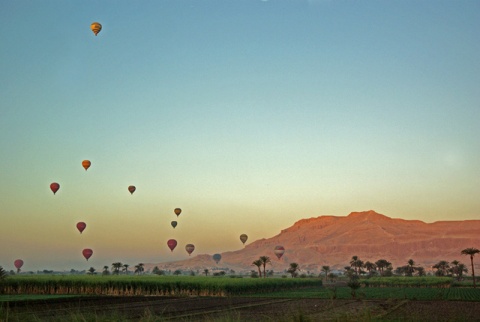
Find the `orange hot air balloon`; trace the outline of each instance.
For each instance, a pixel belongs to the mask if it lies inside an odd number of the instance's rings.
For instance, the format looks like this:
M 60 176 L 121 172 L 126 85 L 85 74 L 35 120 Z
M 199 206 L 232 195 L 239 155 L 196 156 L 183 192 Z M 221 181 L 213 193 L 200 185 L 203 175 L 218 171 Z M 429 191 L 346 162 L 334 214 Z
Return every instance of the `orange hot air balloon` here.
M 76 226 L 80 233 L 82 233 L 86 227 L 86 223 L 82 222 L 78 222 L 76 225 Z
M 20 259 L 18 259 L 14 261 L 14 264 L 17 269 L 17 273 L 19 273 L 24 263 L 24 261 Z
M 93 22 L 90 27 L 92 31 L 95 35 L 96 37 L 97 35 L 101 30 L 102 28 L 102 25 L 101 24 L 97 22 Z
M 278 259 L 280 259 L 282 257 L 285 252 L 285 248 L 282 246 L 276 246 L 274 250 L 274 252 Z
M 180 208 L 176 208 L 175 207 L 174 212 L 177 216 L 177 217 L 181 214 L 182 210 Z
M 244 245 L 246 241 L 247 241 L 248 237 L 246 234 L 241 234 L 240 236 L 240 240 L 241 240 Z
M 60 189 L 60 185 L 58 183 L 54 182 L 50 184 L 50 188 L 54 194 L 54 196 L 59 189 Z
M 174 229 L 177 225 L 177 221 L 172 221 L 171 224 Z
M 177 245 L 177 241 L 175 239 L 171 239 L 167 241 L 167 243 L 168 247 L 171 249 L 172 253 L 173 251 Z
M 189 257 L 194 250 L 195 250 L 195 246 L 192 244 L 187 244 L 185 247 L 186 250 L 189 255 Z
M 136 187 L 132 185 L 128 187 L 128 191 L 132 194 L 136 191 Z
M 82 253 L 86 260 L 88 261 L 88 259 L 92 256 L 93 252 L 93 250 L 91 249 L 83 249 Z
M 83 168 L 84 166 L 84 168 L 86 172 L 91 165 L 91 162 L 88 160 L 83 160 L 82 163 Z

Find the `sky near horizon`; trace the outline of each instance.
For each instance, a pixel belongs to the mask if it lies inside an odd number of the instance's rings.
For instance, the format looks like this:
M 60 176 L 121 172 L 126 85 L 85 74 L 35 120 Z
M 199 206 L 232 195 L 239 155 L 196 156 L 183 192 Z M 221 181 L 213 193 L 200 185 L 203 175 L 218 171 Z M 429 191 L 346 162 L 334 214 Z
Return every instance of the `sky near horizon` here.
M 210 254 L 242 249 L 239 234 L 246 233 L 251 241 L 271 237 L 300 219 L 326 215 L 345 216 L 354 211 L 374 210 L 390 217 L 427 221 L 480 219 L 480 90 L 480 2 L 463 0 L 385 1 L 190 0 L 140 1 L 6 1 L 0 2 L 0 246 L 0 266 L 10 270 L 16 258 L 25 260 L 24 270 L 51 269 L 63 270 L 97 268 L 118 261 L 129 264 L 162 262 L 189 258 L 183 246 L 193 242 L 196 254 Z M 96 38 L 89 27 L 96 20 L 104 26 Z M 81 255 L 82 248 L 92 248 L 95 252 L 88 263 Z M 165 244 L 172 237 L 179 243 L 173 254 Z M 80 220 L 88 224 L 81 236 L 74 226 Z M 57 182 L 62 186 L 55 196 L 49 189 L 50 182 Z M 85 158 L 93 162 L 87 173 L 80 164 Z M 177 219 L 172 210 L 178 206 L 184 211 Z M 132 196 L 126 189 L 131 184 L 138 189 Z M 172 219 L 179 222 L 174 230 L 170 225 Z

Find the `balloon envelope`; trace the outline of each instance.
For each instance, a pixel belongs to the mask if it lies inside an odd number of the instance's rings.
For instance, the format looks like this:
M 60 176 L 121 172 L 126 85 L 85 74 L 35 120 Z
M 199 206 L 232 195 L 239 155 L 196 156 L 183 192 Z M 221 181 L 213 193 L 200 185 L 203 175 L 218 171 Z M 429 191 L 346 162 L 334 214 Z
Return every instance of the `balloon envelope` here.
M 221 254 L 217 254 L 219 253 L 213 255 L 213 260 L 218 264 L 222 257 Z
M 54 182 L 50 184 L 50 188 L 53 193 L 56 194 L 57 191 L 59 190 L 60 186 L 58 183 Z
M 182 210 L 180 208 L 176 208 L 175 207 L 174 212 L 177 216 L 177 217 L 181 214 Z
M 128 191 L 132 194 L 135 192 L 136 188 L 136 187 L 132 185 L 128 187 Z
M 280 259 L 282 257 L 285 252 L 285 248 L 282 246 L 276 246 L 274 250 L 274 252 L 278 259 Z
M 83 255 L 88 262 L 88 259 L 92 256 L 93 252 L 93 250 L 91 249 L 84 249 L 82 252 Z
M 82 222 L 78 222 L 76 225 L 76 226 L 80 233 L 82 233 L 86 227 L 86 223 Z
M 189 255 L 191 255 L 191 253 L 195 250 L 195 246 L 192 244 L 187 244 L 185 247 L 186 250 Z
M 240 234 L 240 240 L 241 240 L 244 245 L 246 241 L 247 241 L 248 237 L 246 234 L 242 234 L 241 236 Z
M 20 269 L 23 265 L 24 264 L 23 260 L 19 259 L 18 259 L 14 261 L 14 264 L 18 271 L 19 269 L 20 271 Z
M 91 162 L 88 160 L 83 160 L 82 163 L 82 165 L 86 171 L 87 171 L 90 166 L 91 166 Z
M 175 239 L 171 239 L 167 241 L 167 244 L 171 251 L 173 252 L 173 251 L 177 245 L 177 241 Z
M 92 31 L 95 35 L 96 37 L 97 35 L 101 30 L 102 28 L 102 25 L 101 24 L 97 22 L 93 22 L 90 27 Z
M 177 225 L 177 221 L 172 221 L 171 224 L 174 229 Z

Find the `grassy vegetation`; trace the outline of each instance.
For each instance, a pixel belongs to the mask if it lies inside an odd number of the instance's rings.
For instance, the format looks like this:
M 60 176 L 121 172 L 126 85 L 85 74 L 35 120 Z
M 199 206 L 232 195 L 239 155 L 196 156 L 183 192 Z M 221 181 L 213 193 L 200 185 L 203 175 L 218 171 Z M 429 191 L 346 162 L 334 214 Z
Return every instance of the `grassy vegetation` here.
M 41 294 L 62 295 L 66 294 L 83 295 L 136 295 L 179 296 L 229 296 L 250 293 L 261 293 L 323 285 L 321 280 L 312 278 L 296 279 L 281 279 L 277 278 L 257 279 L 223 278 L 176 276 L 76 276 L 11 276 L 0 284 L 0 294 Z
M 0 295 L 0 302 L 13 302 L 17 301 L 36 300 L 46 300 L 50 299 L 67 298 L 71 298 L 78 297 L 78 295 L 50 295 L 30 294 L 20 294 L 16 295 Z
M 480 289 L 468 288 L 448 288 L 414 287 L 370 287 L 368 288 L 362 288 L 357 291 L 356 297 L 362 299 L 394 299 L 398 300 L 402 299 L 417 300 L 445 300 L 468 301 L 476 301 L 480 302 Z M 351 289 L 348 287 L 311 287 L 299 290 L 288 290 L 266 293 L 250 294 L 245 296 L 252 297 L 292 298 L 296 299 L 303 298 L 334 299 L 352 299 Z
M 450 287 L 452 283 L 452 277 L 437 277 L 429 276 L 417 277 L 413 277 L 393 276 L 391 277 L 374 277 L 360 280 L 360 283 L 368 287 L 433 287 Z

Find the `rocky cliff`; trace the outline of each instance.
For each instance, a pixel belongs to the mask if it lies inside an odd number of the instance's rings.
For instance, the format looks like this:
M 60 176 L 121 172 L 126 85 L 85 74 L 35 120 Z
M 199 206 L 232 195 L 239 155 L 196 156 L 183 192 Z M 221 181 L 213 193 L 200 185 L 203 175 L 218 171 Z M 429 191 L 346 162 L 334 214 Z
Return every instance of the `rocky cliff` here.
M 302 269 L 317 272 L 324 265 L 340 269 L 347 265 L 354 254 L 362 260 L 374 262 L 380 259 L 385 259 L 392 263 L 394 267 L 405 265 L 409 259 L 413 259 L 418 265 L 428 268 L 441 260 L 452 261 L 456 259 L 469 265 L 469 258 L 460 254 L 461 250 L 470 247 L 480 248 L 480 220 L 452 221 L 443 221 L 428 223 L 417 220 L 406 220 L 388 217 L 371 210 L 363 212 L 354 212 L 345 217 L 335 216 L 323 216 L 301 220 L 272 238 L 256 240 L 240 250 L 222 253 L 222 260 L 218 265 L 213 262 L 211 255 L 198 255 L 189 260 L 147 265 L 150 266 L 157 265 L 162 268 L 172 269 L 181 268 L 185 269 L 226 268 L 237 270 L 250 270 L 255 268 L 250 264 L 260 256 L 269 256 L 273 262 L 270 268 L 276 271 L 284 270 L 293 262 L 299 263 Z M 279 261 L 272 250 L 278 245 L 283 245 L 287 251 Z

